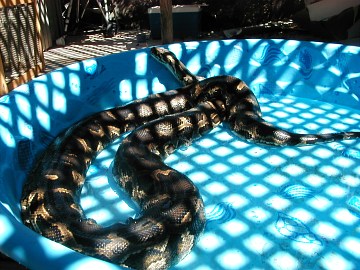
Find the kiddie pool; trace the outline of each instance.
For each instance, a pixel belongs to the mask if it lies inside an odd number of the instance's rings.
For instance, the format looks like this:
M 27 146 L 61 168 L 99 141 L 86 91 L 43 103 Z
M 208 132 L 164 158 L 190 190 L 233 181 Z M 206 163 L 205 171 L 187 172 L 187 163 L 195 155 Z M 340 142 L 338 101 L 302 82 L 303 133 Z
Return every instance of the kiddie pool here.
M 192 252 L 172 269 L 360 269 L 360 140 L 335 142 L 314 146 L 277 148 L 258 145 L 241 140 L 221 125 L 191 146 L 181 149 L 167 159 L 167 163 L 189 176 L 199 188 L 205 203 L 208 222 L 204 233 Z M 23 185 L 34 158 L 60 131 L 89 114 L 126 103 L 150 94 L 180 87 L 170 73 L 150 57 L 148 48 L 84 61 L 49 73 L 21 86 L 0 99 L 0 148 L 0 251 L 31 269 L 116 269 L 121 267 L 100 260 L 85 256 L 44 238 L 28 229 L 21 223 L 19 202 Z M 226 40 L 219 41 L 178 43 L 168 46 L 186 65 L 194 73 L 207 77 L 223 74 L 234 75 L 248 83 L 260 101 L 265 118 L 281 127 L 298 132 L 328 132 L 360 130 L 360 48 L 335 44 L 278 40 Z M 110 172 L 112 158 L 116 150 L 115 143 L 98 156 L 88 173 L 88 180 L 82 192 L 81 203 L 88 216 L 105 225 L 134 216 L 136 208 L 115 185 Z

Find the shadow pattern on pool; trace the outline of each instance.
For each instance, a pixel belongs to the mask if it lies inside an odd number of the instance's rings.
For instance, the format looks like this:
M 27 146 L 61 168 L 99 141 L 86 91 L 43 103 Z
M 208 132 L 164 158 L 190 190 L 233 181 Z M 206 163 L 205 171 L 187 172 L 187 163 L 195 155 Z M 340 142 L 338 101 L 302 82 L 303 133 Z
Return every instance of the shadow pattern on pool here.
M 184 173 L 198 185 L 206 206 L 207 224 L 204 234 L 194 249 L 175 269 L 355 269 L 360 267 L 360 142 L 355 140 L 329 143 L 315 146 L 278 148 L 258 145 L 238 139 L 224 124 L 188 147 L 177 151 L 166 160 L 167 164 Z M 19 203 L 23 184 L 35 158 L 53 139 L 60 131 L 89 114 L 126 103 L 150 94 L 180 87 L 172 75 L 149 56 L 149 51 L 145 49 L 88 60 L 58 70 L 38 78 L 0 99 L 0 145 L 2 152 L 0 166 L 0 250 L 31 268 L 45 269 L 46 261 L 63 269 L 108 269 L 118 269 L 113 265 L 83 256 L 37 235 L 21 224 Z M 265 119 L 283 128 L 297 132 L 318 133 L 360 130 L 360 73 L 359 58 L 360 48 L 340 45 L 280 40 L 226 40 L 228 41 L 188 42 L 168 46 L 186 65 L 193 73 L 206 77 L 224 74 L 236 76 L 245 81 L 258 97 Z M 116 151 L 119 139 L 101 153 L 89 169 L 87 181 L 82 192 L 81 203 L 87 215 L 105 226 L 137 215 L 137 208 L 116 185 L 111 173 L 112 160 Z

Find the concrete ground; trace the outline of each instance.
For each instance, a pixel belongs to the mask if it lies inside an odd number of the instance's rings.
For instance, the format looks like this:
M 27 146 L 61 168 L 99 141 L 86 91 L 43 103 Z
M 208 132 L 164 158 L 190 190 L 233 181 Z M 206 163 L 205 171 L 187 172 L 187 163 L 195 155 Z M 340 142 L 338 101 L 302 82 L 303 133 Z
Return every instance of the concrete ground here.
M 149 38 L 151 32 L 147 30 L 141 31 L 134 30 L 130 31 L 120 31 L 115 36 L 106 38 L 101 31 L 94 30 L 81 33 L 75 36 L 68 36 L 65 38 L 66 44 L 55 46 L 44 52 L 45 62 L 46 65 L 45 70 L 46 73 L 50 71 L 85 59 L 102 56 L 115 53 L 138 49 L 151 45 L 160 44 L 161 40 L 154 41 L 147 38 L 145 42 L 138 42 L 137 35 L 142 34 Z
M 58 68 L 63 67 L 76 62 L 90 58 L 108 55 L 109 54 L 128 51 L 161 44 L 161 40 L 152 40 L 150 37 L 150 30 L 142 30 L 120 31 L 115 36 L 106 38 L 101 31 L 94 30 L 81 33 L 77 35 L 66 37 L 66 44 L 53 47 L 44 52 L 46 66 L 44 72 L 46 73 Z M 284 38 L 308 40 L 317 40 L 316 38 L 307 35 L 291 34 L 282 36 L 277 35 L 273 38 Z M 224 39 L 225 37 L 220 33 L 212 33 L 203 33 L 199 40 Z M 341 43 L 360 46 L 360 40 L 358 39 L 341 41 Z M 139 42 L 137 36 L 140 34 L 144 35 L 147 37 L 145 42 Z M 176 40 L 173 42 L 180 42 L 185 40 Z M 273 36 L 266 37 L 263 38 L 272 38 Z

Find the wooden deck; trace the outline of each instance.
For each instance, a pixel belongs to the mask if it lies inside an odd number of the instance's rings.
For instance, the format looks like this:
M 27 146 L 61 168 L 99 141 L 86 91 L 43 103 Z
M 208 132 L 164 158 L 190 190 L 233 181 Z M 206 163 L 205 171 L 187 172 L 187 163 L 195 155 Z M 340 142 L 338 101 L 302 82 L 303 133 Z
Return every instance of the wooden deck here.
M 70 36 L 66 37 L 66 45 L 62 46 L 56 46 L 44 52 L 45 62 L 46 65 L 45 70 L 46 73 L 58 68 L 83 60 L 96 57 L 143 48 L 151 45 L 160 44 L 160 41 L 149 40 L 148 38 L 146 42 L 139 43 L 137 40 L 137 35 L 144 34 L 148 37 L 151 33 L 148 31 L 124 31 L 117 33 L 114 37 L 107 38 L 99 31 L 88 32 L 75 36 Z

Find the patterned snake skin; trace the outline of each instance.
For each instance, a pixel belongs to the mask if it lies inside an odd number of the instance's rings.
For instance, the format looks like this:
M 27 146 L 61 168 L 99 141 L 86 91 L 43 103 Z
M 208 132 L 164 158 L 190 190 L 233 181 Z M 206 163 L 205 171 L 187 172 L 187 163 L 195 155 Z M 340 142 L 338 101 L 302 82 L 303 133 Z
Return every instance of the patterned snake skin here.
M 184 86 L 178 89 L 156 94 L 141 100 L 137 100 L 126 105 L 97 113 L 77 123 L 58 136 L 37 161 L 24 187 L 21 201 L 23 222 L 30 228 L 44 236 L 82 253 L 135 269 L 166 269 L 175 264 L 190 252 L 205 226 L 204 206 L 198 190 L 189 178 L 164 164 L 163 159 L 180 147 L 202 136 L 223 121 L 239 136 L 254 142 L 279 146 L 288 145 L 304 145 L 360 137 L 360 132 L 350 132 L 331 134 L 295 134 L 278 128 L 268 123 L 262 118 L 259 105 L 253 93 L 242 80 L 229 76 L 218 76 L 202 80 L 190 73 L 174 54 L 162 48 L 151 48 L 152 56 L 167 67 Z M 123 133 L 133 130 L 122 142 L 116 154 L 113 171 L 120 186 L 140 205 L 141 215 L 138 219 L 129 219 L 126 224 L 118 223 L 108 227 L 102 227 L 93 220 L 86 218 L 79 203 L 79 198 L 87 170 L 98 153 Z

